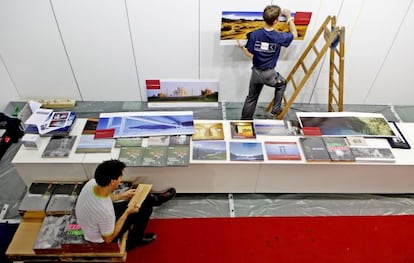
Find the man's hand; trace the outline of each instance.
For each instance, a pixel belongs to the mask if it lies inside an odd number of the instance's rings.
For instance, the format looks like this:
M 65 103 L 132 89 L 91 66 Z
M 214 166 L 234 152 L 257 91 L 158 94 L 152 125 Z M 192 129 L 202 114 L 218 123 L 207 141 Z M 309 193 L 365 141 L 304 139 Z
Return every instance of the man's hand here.
M 137 203 L 136 205 L 136 202 L 130 202 L 128 205 L 127 209 L 125 211 L 128 215 L 133 213 L 137 213 L 139 211 L 140 207 Z
M 289 19 L 291 16 L 291 11 L 288 9 L 283 9 L 282 11 L 282 15 L 286 17 L 286 19 Z
M 133 197 L 135 193 L 135 189 L 130 189 L 121 194 L 122 195 L 122 199 L 124 200 L 128 200 Z

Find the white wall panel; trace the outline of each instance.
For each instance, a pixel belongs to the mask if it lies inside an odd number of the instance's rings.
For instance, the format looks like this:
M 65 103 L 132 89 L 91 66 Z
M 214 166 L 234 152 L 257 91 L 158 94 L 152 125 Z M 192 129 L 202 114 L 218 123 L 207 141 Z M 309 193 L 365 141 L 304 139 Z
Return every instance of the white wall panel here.
M 413 38 L 412 25 L 414 25 L 414 5 L 412 2 L 407 12 L 407 17 L 391 15 L 391 19 L 396 21 L 402 24 L 397 36 L 388 54 L 384 54 L 386 58 L 380 70 L 364 103 L 371 104 L 394 104 L 397 102 L 401 105 L 413 105 L 414 101 L 414 56 L 412 38 Z M 389 33 L 384 32 L 386 36 Z
M 269 1 L 261 0 L 254 0 L 236 2 L 229 0 L 200 0 L 200 29 L 201 33 L 200 50 L 201 72 L 201 78 L 217 78 L 220 82 L 220 101 L 243 101 L 247 94 L 250 75 L 251 62 L 237 46 L 220 46 L 220 35 L 222 11 L 262 11 L 265 6 L 269 4 Z
M 136 55 L 136 63 L 138 68 L 140 85 L 143 90 L 146 90 L 145 80 L 150 79 L 198 79 L 200 70 L 199 55 L 199 6 L 198 1 L 190 0 L 171 1 L 167 0 L 155 1 L 145 1 L 127 0 L 128 13 L 131 25 L 132 38 Z
M 345 27 L 345 83 L 344 104 L 412 104 L 411 98 L 414 92 L 410 87 L 414 77 L 408 70 L 414 67 L 414 54 L 409 46 L 413 39 L 410 28 L 414 21 L 413 0 L 401 0 L 392 4 L 385 0 L 315 0 L 311 1 L 295 0 L 247 0 L 243 1 L 219 0 L 139 1 L 123 0 L 36 0 L 0 0 L 0 54 L 3 63 L 0 67 L 0 83 L 2 91 L 0 106 L 7 100 L 35 98 L 72 98 L 80 100 L 146 100 L 145 79 L 164 79 L 185 78 L 218 79 L 220 83 L 220 101 L 243 101 L 246 95 L 251 71 L 251 62 L 236 46 L 220 46 L 221 11 L 262 11 L 265 6 L 272 3 L 297 11 L 309 11 L 313 13 L 305 40 L 295 41 L 291 47 L 282 51 L 277 70 L 286 76 L 326 17 L 331 14 L 337 16 L 337 25 Z M 327 103 L 328 62 L 328 54 L 310 79 L 296 101 L 306 103 Z M 261 103 L 270 101 L 273 95 L 273 88 L 265 88 L 260 99 Z
M 0 100 L 0 112 L 2 112 L 6 107 L 9 101 L 15 101 L 19 100 L 19 95 L 13 85 L 13 83 L 2 60 L 0 55 L 0 89 L 1 93 Z
M 52 0 L 53 5 L 62 35 L 79 87 L 83 100 L 142 100 L 140 92 L 129 29 L 126 9 L 124 1 L 112 0 Z
M 45 0 L 32 1 L 24 0 L 0 0 L 0 53 L 14 83 L 18 93 L 22 99 L 31 98 L 67 98 L 80 99 L 76 84 L 67 59 L 49 1 Z
M 347 18 L 347 23 L 351 25 L 346 29 L 345 68 L 345 74 L 344 103 L 349 104 L 364 104 L 367 100 L 367 96 L 375 94 L 375 90 L 371 90 L 377 75 L 387 57 L 388 52 L 392 46 L 397 35 L 402 17 L 405 13 L 411 0 L 401 0 L 396 4 L 392 4 L 388 1 L 384 0 L 374 0 L 358 1 L 354 0 L 352 1 L 344 1 L 344 10 L 341 14 L 341 18 Z M 380 90 L 383 88 L 376 87 Z

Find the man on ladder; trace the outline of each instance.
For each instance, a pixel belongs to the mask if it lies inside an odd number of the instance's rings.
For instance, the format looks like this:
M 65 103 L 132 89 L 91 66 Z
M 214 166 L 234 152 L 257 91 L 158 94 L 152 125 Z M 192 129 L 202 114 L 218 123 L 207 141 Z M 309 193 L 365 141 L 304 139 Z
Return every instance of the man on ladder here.
M 282 46 L 287 47 L 292 43 L 293 39 L 297 37 L 297 31 L 293 19 L 290 14 L 290 10 L 284 9 L 282 12 L 280 7 L 276 5 L 268 5 L 263 12 L 263 18 L 265 22 L 265 26 L 250 33 L 247 42 L 245 46 L 239 45 L 245 55 L 252 59 L 253 64 L 249 87 L 249 91 L 243 107 L 241 120 L 252 120 L 255 111 L 258 99 L 264 85 L 267 85 L 275 88 L 274 99 L 274 103 L 271 112 L 276 118 L 282 111 L 281 104 L 286 86 L 286 81 L 275 69 L 279 57 L 280 51 Z M 279 32 L 275 31 L 274 26 L 278 21 L 280 14 L 286 16 L 286 22 L 289 27 L 289 32 Z

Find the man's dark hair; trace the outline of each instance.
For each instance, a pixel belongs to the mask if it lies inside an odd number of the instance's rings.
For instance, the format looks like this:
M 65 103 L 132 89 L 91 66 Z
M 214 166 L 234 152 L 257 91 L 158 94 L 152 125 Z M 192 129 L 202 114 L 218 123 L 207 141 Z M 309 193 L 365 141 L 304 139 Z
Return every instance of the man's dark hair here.
M 281 12 L 281 8 L 279 6 L 275 5 L 269 5 L 267 6 L 266 6 L 263 12 L 263 18 L 267 25 L 273 25 L 276 20 L 278 20 L 279 17 Z
M 95 171 L 95 173 L 94 177 L 96 181 L 99 186 L 107 186 L 110 184 L 111 180 L 117 180 L 122 174 L 123 170 L 126 166 L 127 165 L 123 162 L 115 159 L 111 159 L 103 162 L 98 165 Z

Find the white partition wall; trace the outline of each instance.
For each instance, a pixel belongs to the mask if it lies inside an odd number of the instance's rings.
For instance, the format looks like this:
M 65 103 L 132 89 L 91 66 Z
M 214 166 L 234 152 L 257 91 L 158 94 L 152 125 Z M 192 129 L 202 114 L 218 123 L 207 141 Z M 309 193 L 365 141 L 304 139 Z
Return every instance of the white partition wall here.
M 412 71 L 414 68 L 414 54 L 411 44 L 413 40 L 412 26 L 414 23 L 414 9 L 411 1 L 411 8 L 402 10 L 403 13 L 400 12 L 395 18 L 397 22 L 398 30 L 395 34 L 396 37 L 390 46 L 389 52 L 385 56 L 384 62 L 381 67 L 372 84 L 372 91 L 368 93 L 363 103 L 370 104 L 396 104 L 393 102 L 398 101 L 398 104 L 407 105 L 413 104 L 414 90 L 412 87 L 412 83 L 414 83 L 414 75 Z M 378 41 L 374 46 L 375 46 L 382 42 Z M 387 32 L 378 32 L 379 35 Z
M 156 1 L 144 1 L 126 0 L 136 60 L 136 64 L 139 72 L 140 85 L 145 93 L 145 79 L 195 79 L 199 78 L 199 58 L 200 52 L 199 29 L 199 2 L 192 0 L 170 1 L 166 0 Z
M 345 56 L 345 103 L 350 102 L 360 104 L 368 103 L 375 104 L 387 104 L 398 100 L 402 105 L 407 103 L 402 92 L 407 87 L 389 87 L 389 83 L 381 82 L 378 78 L 381 76 L 392 78 L 403 78 L 408 84 L 414 78 L 408 76 L 408 69 L 414 67 L 414 61 L 409 59 L 409 53 L 413 52 L 406 52 L 403 62 L 390 55 L 395 53 L 395 43 L 400 43 L 400 50 L 408 50 L 409 41 L 408 28 L 404 31 L 401 31 L 401 25 L 406 18 L 404 24 L 409 22 L 406 16 L 412 1 L 408 0 L 402 0 L 394 3 L 383 0 L 380 1 L 370 0 L 368 1 L 344 1 L 344 6 L 342 10 L 339 22 L 343 23 L 347 26 Z M 401 91 L 393 96 L 389 89 Z M 398 72 L 395 70 L 391 70 L 392 66 L 398 68 Z M 384 62 L 389 66 L 384 69 Z M 348 18 L 354 18 L 349 21 Z M 410 12 L 414 15 L 413 11 Z
M 219 79 L 221 88 L 220 101 L 243 101 L 247 92 L 251 63 L 235 46 L 221 46 L 219 42 L 222 11 L 262 11 L 265 6 L 273 3 L 292 10 L 312 12 L 312 18 L 305 39 L 294 43 L 289 49 L 283 50 L 277 68 L 283 75 L 287 74 L 326 17 L 332 15 L 337 16 L 337 26 L 345 26 L 345 59 L 344 104 L 412 104 L 410 99 L 414 93 L 408 88 L 414 79 L 410 71 L 414 62 L 410 46 L 412 35 L 410 29 L 414 19 L 414 6 L 411 0 L 401 0 L 394 3 L 384 0 L 349 1 L 335 0 L 282 0 L 278 1 L 258 0 L 235 1 L 199 0 L 158 1 L 76 0 L 72 1 L 56 0 L 0 0 L 0 56 L 4 69 L 0 68 L 0 85 L 11 101 L 36 97 L 49 98 L 70 98 L 78 100 L 146 100 L 145 79 Z M 328 54 L 311 77 L 296 102 L 303 103 L 327 103 L 328 69 Z M 272 95 L 272 88 L 266 88 L 259 101 L 267 102 Z M 5 99 L 2 95 L 0 103 Z
M 7 70 L 4 63 L 3 64 L 2 60 L 0 56 L 0 82 L 1 88 L 0 105 L 0 111 L 3 111 L 6 107 L 9 102 L 19 97 L 18 93 L 17 93 L 16 89 L 14 89 L 13 83 Z
M 60 0 L 52 0 L 53 5 L 60 30 L 79 86 L 83 100 L 115 100 L 142 100 L 136 70 L 133 50 L 128 23 L 128 16 L 124 1 L 104 0 L 76 0 L 72 1 Z
M 43 98 L 59 98 L 66 97 L 76 99 L 81 99 L 59 32 L 49 0 L 30 1 L 16 0 L 0 0 L 0 54 L 13 82 L 14 87 L 19 97 L 14 99 Z M 3 86 L 7 81 L 7 79 L 0 83 L 3 91 Z

